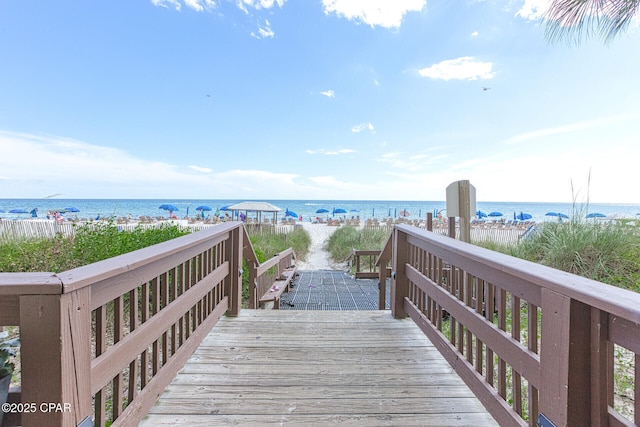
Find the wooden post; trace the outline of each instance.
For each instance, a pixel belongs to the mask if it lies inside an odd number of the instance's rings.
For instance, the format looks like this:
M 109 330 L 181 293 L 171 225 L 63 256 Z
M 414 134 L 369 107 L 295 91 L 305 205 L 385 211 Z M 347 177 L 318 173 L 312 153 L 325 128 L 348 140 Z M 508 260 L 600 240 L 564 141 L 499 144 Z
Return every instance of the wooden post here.
M 241 272 L 242 266 L 242 254 L 243 248 L 242 241 L 243 233 L 242 233 L 241 225 L 234 228 L 230 231 L 230 237 L 226 247 L 228 252 L 226 258 L 229 262 L 230 269 L 229 274 L 226 280 L 226 293 L 229 297 L 229 308 L 226 314 L 233 317 L 238 316 L 241 308 L 242 294 L 242 276 Z
M 456 217 L 449 217 L 448 220 L 448 237 L 455 239 L 456 235 Z
M 459 215 L 460 240 L 469 243 L 470 241 L 470 208 L 471 204 L 470 193 L 470 185 L 468 180 L 458 181 L 458 193 L 459 199 L 458 203 L 459 209 Z
M 257 280 L 257 266 L 252 260 L 247 260 L 248 267 L 249 271 L 248 273 L 249 277 L 249 308 L 254 309 L 258 308 Z
M 428 212 L 426 218 L 426 229 L 429 231 L 433 231 L 433 214 L 430 212 Z
M 408 261 L 408 246 L 406 240 L 406 234 L 401 232 L 396 228 L 394 228 L 393 235 L 392 272 L 391 287 L 391 300 L 390 302 L 393 318 L 403 318 L 408 316 L 404 309 L 404 298 L 409 296 L 409 290 L 408 281 L 405 270 L 405 266 Z
M 540 361 L 540 367 L 542 374 L 539 409 L 542 414 L 557 426 L 591 425 L 591 390 L 590 307 L 547 288 L 542 288 L 542 335 Z
M 22 426 L 77 426 L 85 418 L 91 415 L 91 333 L 90 288 L 85 287 L 64 295 L 25 295 L 20 297 L 20 311 L 22 382 L 22 403 L 35 403 L 34 413 L 30 411 L 22 413 Z

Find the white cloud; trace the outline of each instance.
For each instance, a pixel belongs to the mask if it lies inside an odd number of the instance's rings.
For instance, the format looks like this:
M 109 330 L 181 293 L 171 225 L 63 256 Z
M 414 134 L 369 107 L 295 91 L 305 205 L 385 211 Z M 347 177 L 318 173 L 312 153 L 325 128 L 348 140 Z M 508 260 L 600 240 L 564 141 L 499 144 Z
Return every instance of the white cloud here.
M 216 2 L 213 0 L 183 0 L 184 4 L 188 7 L 198 12 L 202 12 L 206 10 L 210 10 L 216 7 Z M 181 9 L 182 5 L 179 0 L 151 0 L 151 3 L 156 6 L 168 8 L 170 6 L 174 8 L 178 11 L 182 10 Z
M 352 129 L 351 129 L 353 133 L 359 133 L 363 131 L 368 130 L 373 133 L 375 132 L 375 129 L 373 124 L 369 122 L 365 123 L 363 123 L 353 126 Z
M 471 33 L 472 38 L 473 37 L 477 37 L 479 34 L 479 32 L 477 31 L 475 31 Z
M 542 18 L 548 9 L 551 4 L 551 0 L 525 0 L 523 5 L 516 13 L 516 15 L 528 20 L 538 20 Z
M 210 168 L 197 166 L 195 165 L 189 165 L 188 168 L 194 170 L 198 172 L 206 173 L 210 173 L 214 171 Z
M 636 121 L 640 120 L 640 116 L 636 115 L 619 115 L 617 116 L 605 117 L 583 122 L 575 123 L 549 128 L 541 129 L 517 135 L 512 137 L 505 141 L 506 144 L 512 144 L 524 142 L 532 139 L 559 134 L 582 131 L 582 130 L 598 128 L 604 126 L 623 121 Z
M 265 19 L 265 24 L 262 26 L 258 25 L 258 32 L 257 34 L 253 32 L 252 31 L 251 36 L 258 39 L 267 38 L 273 38 L 275 34 L 271 28 L 270 23 L 269 21 Z
M 468 56 L 450 60 L 446 60 L 428 67 L 419 70 L 419 74 L 424 77 L 435 79 L 450 80 L 454 79 L 459 80 L 466 80 L 489 79 L 493 78 L 496 74 L 492 71 L 493 65 L 491 62 L 486 62 L 476 61 L 475 58 Z
M 151 0 L 151 2 L 154 6 L 168 8 L 169 6 L 173 7 L 178 11 L 182 10 L 181 9 L 182 5 L 179 1 L 175 0 Z
M 324 91 L 319 93 L 327 97 L 331 98 L 335 98 L 335 92 L 332 90 L 327 90 L 329 91 Z
M 308 149 L 304 151 L 308 154 L 314 155 L 317 154 L 330 155 L 349 154 L 356 153 L 356 150 L 350 149 L 346 149 L 330 150 L 322 149 L 314 150 Z
M 421 12 L 426 5 L 426 0 L 361 0 L 323 0 L 323 6 L 325 14 L 336 13 L 336 15 L 351 20 L 362 22 L 372 27 L 379 26 L 386 28 L 399 28 L 402 22 L 403 16 L 409 12 Z

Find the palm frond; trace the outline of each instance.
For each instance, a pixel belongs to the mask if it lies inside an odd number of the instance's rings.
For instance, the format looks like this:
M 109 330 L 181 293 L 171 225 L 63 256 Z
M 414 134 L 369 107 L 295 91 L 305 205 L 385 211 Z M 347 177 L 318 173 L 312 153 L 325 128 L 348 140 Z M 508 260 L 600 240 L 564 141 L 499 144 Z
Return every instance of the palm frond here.
M 545 34 L 550 41 L 565 41 L 579 43 L 582 39 L 597 36 L 601 38 L 607 43 L 611 42 L 618 34 L 626 29 L 635 16 L 640 13 L 640 0 L 553 0 L 551 5 L 544 17 L 546 23 Z

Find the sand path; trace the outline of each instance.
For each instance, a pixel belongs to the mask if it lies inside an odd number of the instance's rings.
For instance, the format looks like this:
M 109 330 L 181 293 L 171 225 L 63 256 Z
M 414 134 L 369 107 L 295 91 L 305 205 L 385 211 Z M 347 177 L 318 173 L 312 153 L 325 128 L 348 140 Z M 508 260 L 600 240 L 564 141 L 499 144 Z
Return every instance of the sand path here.
M 331 260 L 328 253 L 324 248 L 330 236 L 338 227 L 327 226 L 326 224 L 315 224 L 308 222 L 302 222 L 304 229 L 311 235 L 311 241 L 310 250 L 306 260 L 297 260 L 296 265 L 299 270 L 324 270 L 326 269 L 343 270 L 345 265 L 335 263 Z

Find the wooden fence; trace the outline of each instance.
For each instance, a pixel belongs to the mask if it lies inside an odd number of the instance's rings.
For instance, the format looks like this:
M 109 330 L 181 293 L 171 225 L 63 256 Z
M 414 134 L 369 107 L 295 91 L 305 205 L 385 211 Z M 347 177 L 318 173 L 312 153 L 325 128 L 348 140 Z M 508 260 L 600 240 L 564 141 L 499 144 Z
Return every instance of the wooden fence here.
M 45 426 L 78 426 L 83 420 L 92 419 L 95 426 L 104 426 L 113 419 L 113 426 L 137 425 L 178 371 L 222 315 L 235 316 L 241 310 L 242 252 L 254 259 L 244 225 L 238 222 L 229 222 L 144 249 L 62 273 L 0 273 L 0 325 L 16 325 L 20 327 L 21 349 L 21 391 L 9 397 L 12 401 L 35 404 L 34 411 L 8 415 L 4 425 Z M 61 411 L 48 411 L 48 403 L 61 404 Z
M 80 227 L 102 226 L 110 224 L 122 231 L 131 231 L 137 228 L 152 228 L 168 225 L 176 225 L 194 232 L 205 230 L 219 224 L 196 222 L 189 222 L 185 220 L 144 222 L 137 222 L 119 223 L 106 220 L 87 222 L 75 222 L 67 221 L 59 223 L 54 220 L 29 220 L 0 220 L 0 243 L 29 239 L 50 238 L 60 235 L 67 237 L 73 236 Z M 294 225 L 284 224 L 246 224 L 247 229 L 254 233 L 264 234 L 268 233 L 285 234 L 290 232 L 294 229 Z
M 615 426 L 640 424 L 640 385 L 636 380 L 640 372 L 640 295 L 635 293 L 495 252 L 406 225 L 396 225 L 379 261 L 379 265 L 392 264 L 391 304 L 393 315 L 399 318 L 409 315 L 431 340 L 501 425 L 529 425 L 582 426 L 592 425 Z M 617 374 L 614 360 L 614 349 L 623 349 L 631 355 L 626 365 L 630 372 L 631 408 L 624 408 L 614 402 L 614 379 Z

